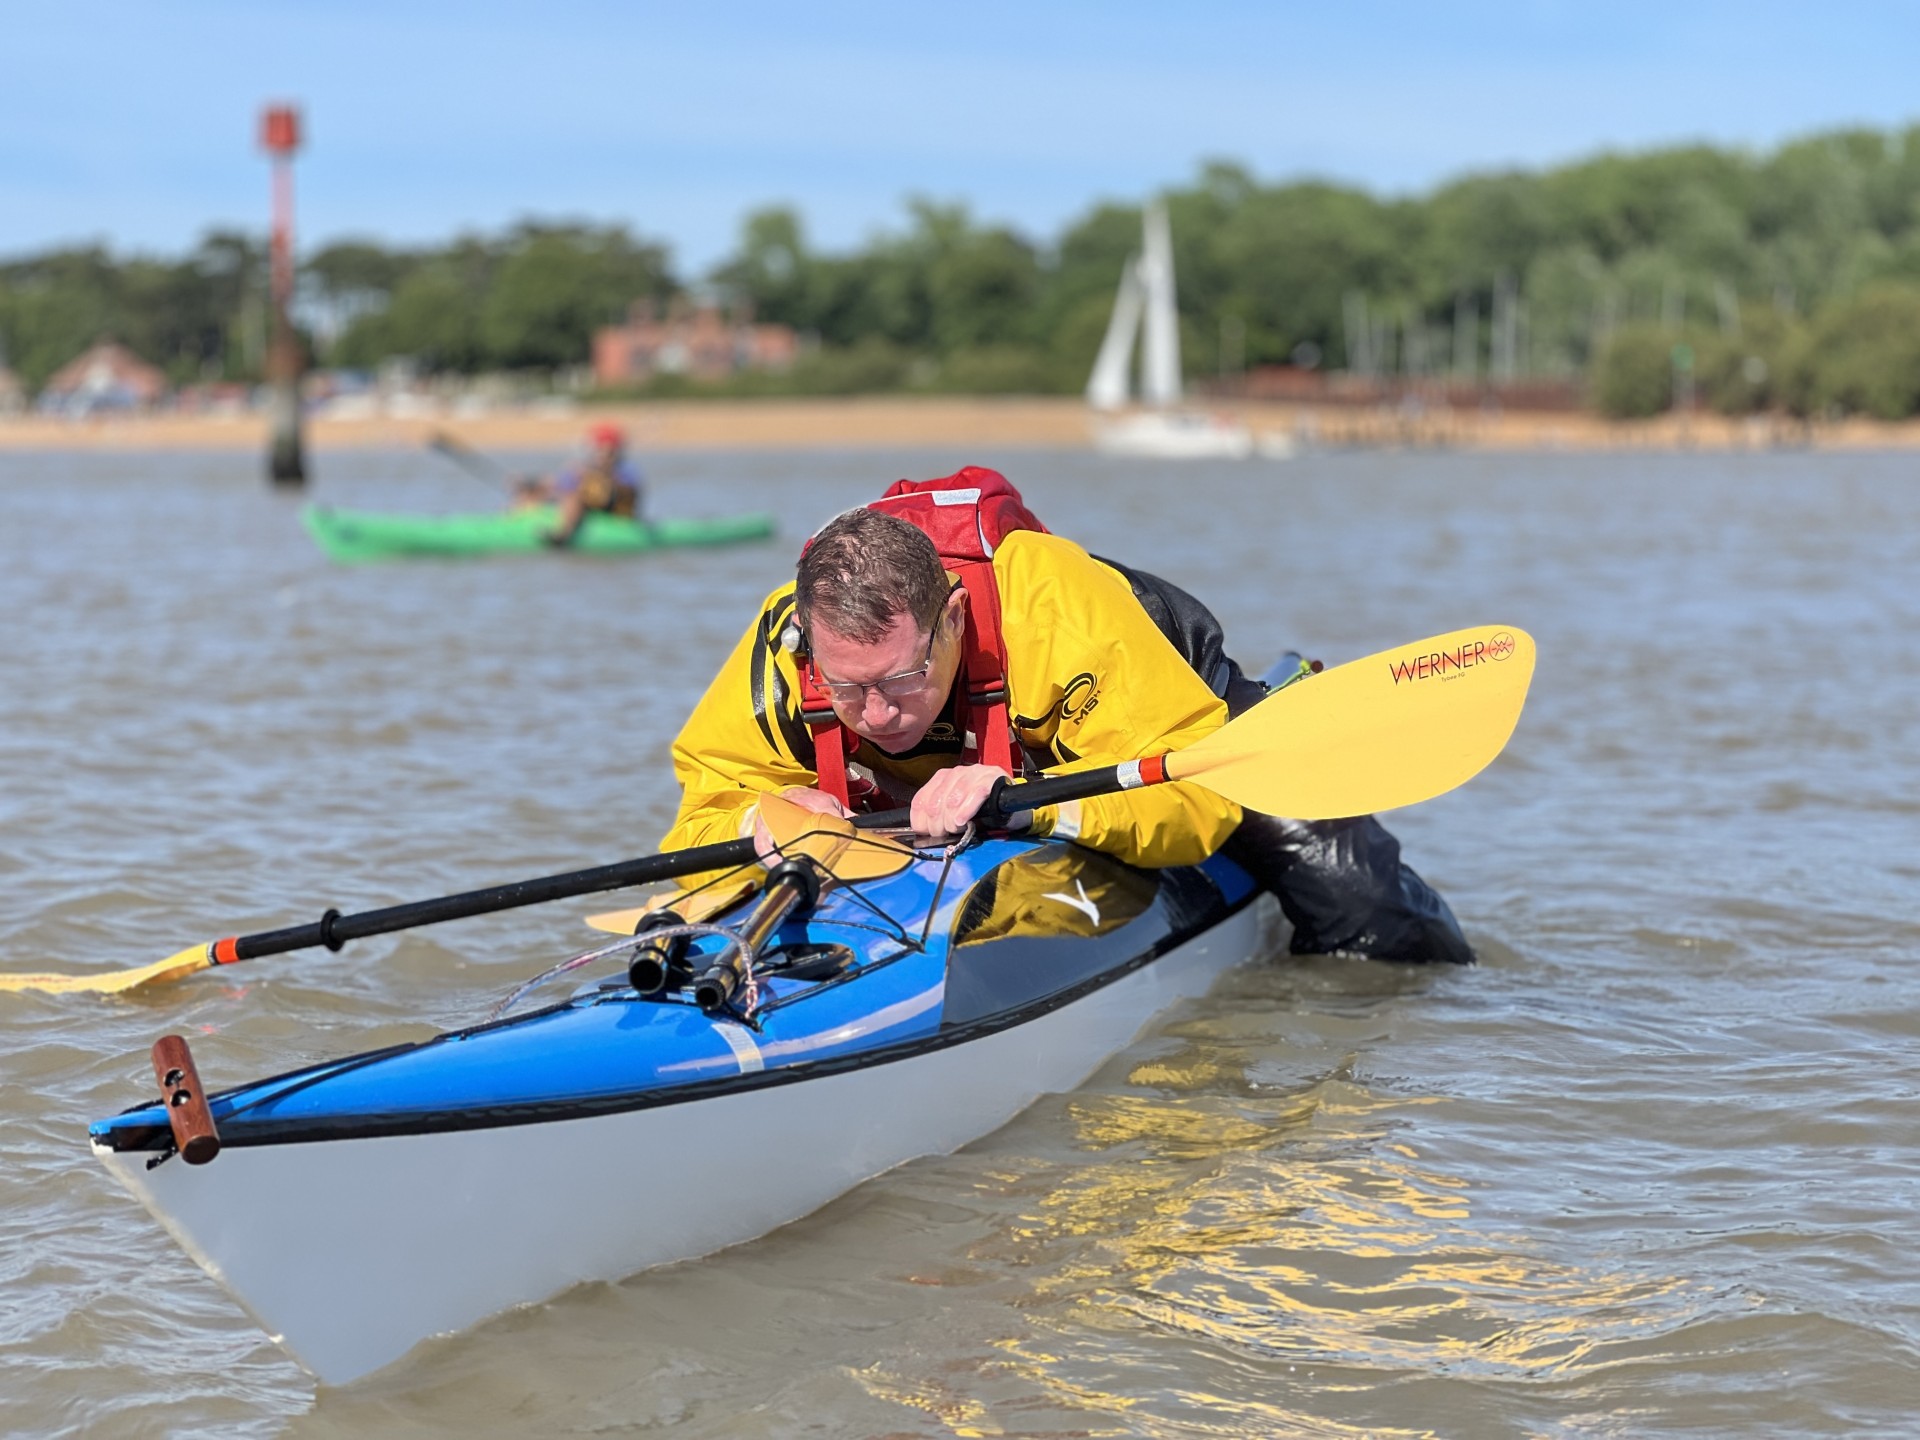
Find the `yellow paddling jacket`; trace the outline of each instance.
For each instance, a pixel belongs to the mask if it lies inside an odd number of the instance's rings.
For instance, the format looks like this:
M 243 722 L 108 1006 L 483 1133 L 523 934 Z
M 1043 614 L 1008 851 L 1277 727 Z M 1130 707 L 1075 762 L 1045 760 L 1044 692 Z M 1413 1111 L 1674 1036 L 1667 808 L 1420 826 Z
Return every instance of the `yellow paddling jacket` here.
M 1190 667 L 1138 602 L 1127 579 L 1060 536 L 1020 530 L 1004 537 L 992 558 L 1007 657 L 1008 708 L 1016 742 L 1033 768 L 1065 773 L 1157 754 L 1191 744 L 1224 724 L 1227 706 Z M 795 602 L 792 582 L 772 593 L 673 743 L 673 764 L 684 793 L 680 811 L 661 848 L 671 850 L 733 839 L 751 831 L 758 794 L 815 784 L 812 738 L 802 718 L 795 658 L 779 642 Z M 1193 784 L 1168 784 L 1036 810 L 1032 833 L 1072 839 L 1135 864 L 1152 867 L 1196 863 L 1218 848 L 1241 821 L 1239 807 Z M 849 762 L 901 805 L 936 770 L 957 763 L 965 742 L 955 696 L 914 750 L 890 755 L 862 738 L 849 752 Z

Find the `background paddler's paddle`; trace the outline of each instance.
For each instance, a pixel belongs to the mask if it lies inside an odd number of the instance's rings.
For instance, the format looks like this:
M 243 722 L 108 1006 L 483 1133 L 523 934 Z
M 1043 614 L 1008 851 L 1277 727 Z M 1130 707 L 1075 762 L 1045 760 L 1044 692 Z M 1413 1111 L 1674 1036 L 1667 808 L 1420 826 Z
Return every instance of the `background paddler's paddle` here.
M 470 476 L 494 488 L 512 489 L 518 478 L 502 465 L 479 453 L 444 432 L 435 432 L 427 442 L 430 449 L 448 459 Z
M 1512 626 L 1485 626 L 1445 634 L 1339 666 L 1282 689 L 1203 740 L 1180 751 L 997 788 L 984 823 L 1046 805 L 1168 782 L 1196 782 L 1250 809 L 1301 819 L 1341 818 L 1415 804 L 1455 788 L 1483 769 L 1503 749 L 1520 715 L 1536 659 L 1531 636 Z M 96 975 L 0 974 L 0 990 L 111 993 L 233 962 L 320 946 L 338 950 L 348 940 L 754 862 L 753 841 L 746 838 L 352 915 L 329 911 L 316 923 L 199 945 L 139 969 Z M 911 823 L 909 810 L 859 816 L 859 829 L 899 829 Z M 825 818 L 803 811 L 804 825 L 819 828 Z M 848 857 L 866 848 L 863 842 L 842 852 Z

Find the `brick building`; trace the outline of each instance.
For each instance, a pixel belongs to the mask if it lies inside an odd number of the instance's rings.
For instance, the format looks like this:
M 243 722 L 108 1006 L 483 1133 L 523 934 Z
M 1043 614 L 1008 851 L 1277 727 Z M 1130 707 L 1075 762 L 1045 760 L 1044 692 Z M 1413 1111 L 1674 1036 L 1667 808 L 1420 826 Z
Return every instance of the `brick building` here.
M 593 365 L 596 383 L 603 386 L 640 385 L 659 375 L 682 375 L 701 381 L 723 380 L 743 370 L 782 371 L 791 367 L 801 348 L 797 333 L 786 325 L 752 323 L 750 319 L 728 316 L 714 303 L 691 306 L 677 303 L 662 316 L 652 301 L 642 300 L 632 305 L 627 324 L 596 331 L 593 344 Z

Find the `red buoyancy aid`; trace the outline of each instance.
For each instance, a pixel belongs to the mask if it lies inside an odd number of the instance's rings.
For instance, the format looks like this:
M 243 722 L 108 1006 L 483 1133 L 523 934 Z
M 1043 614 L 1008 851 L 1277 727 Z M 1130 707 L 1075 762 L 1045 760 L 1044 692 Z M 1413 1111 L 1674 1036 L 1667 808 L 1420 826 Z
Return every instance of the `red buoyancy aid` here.
M 1003 538 L 1016 531 L 1050 532 L 1026 507 L 1017 489 L 997 471 L 969 465 L 951 476 L 925 481 L 899 480 L 868 508 L 903 519 L 929 536 L 945 567 L 956 575 L 968 596 L 959 683 L 965 687 L 964 722 L 969 738 L 960 763 L 993 765 L 1016 775 L 1007 702 L 1006 653 L 1001 627 L 1000 599 L 991 560 Z M 814 741 L 817 788 L 858 809 L 850 790 L 845 759 L 855 743 L 839 720 L 809 654 L 799 656 L 802 714 Z

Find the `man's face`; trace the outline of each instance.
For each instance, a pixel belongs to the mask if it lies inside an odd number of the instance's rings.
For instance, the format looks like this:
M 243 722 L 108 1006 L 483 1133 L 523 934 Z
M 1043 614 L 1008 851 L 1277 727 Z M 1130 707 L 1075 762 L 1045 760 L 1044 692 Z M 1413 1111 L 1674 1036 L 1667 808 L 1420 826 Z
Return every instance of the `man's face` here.
M 892 680 L 885 693 L 869 684 L 859 692 L 830 690 L 837 718 L 856 733 L 892 754 L 909 750 L 922 739 L 944 708 L 959 665 L 965 601 L 964 592 L 955 592 L 931 634 L 920 627 L 910 614 L 898 613 L 880 641 L 865 645 L 817 624 L 810 635 L 813 660 L 823 682 L 841 686 L 905 676 L 928 665 L 925 677 L 913 680 Z

